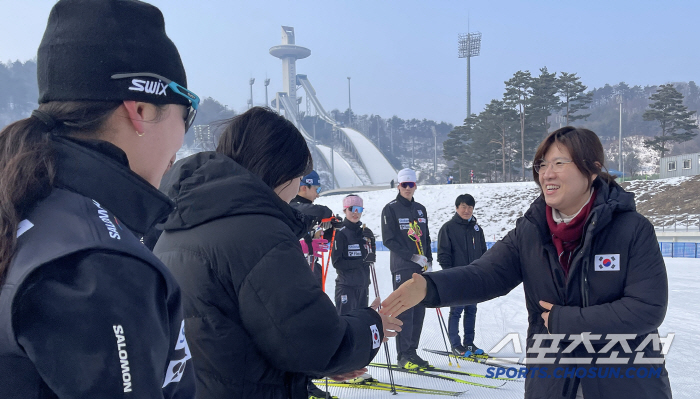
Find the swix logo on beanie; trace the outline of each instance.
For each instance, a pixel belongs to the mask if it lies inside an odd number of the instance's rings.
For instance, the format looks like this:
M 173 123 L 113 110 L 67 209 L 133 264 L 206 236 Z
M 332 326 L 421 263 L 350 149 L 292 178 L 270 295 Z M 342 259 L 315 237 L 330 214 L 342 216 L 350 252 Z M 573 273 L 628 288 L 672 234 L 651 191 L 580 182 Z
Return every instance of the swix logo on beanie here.
M 140 79 L 131 79 L 132 86 L 129 87 L 129 90 L 143 92 L 151 94 L 162 95 L 167 95 L 166 91 L 167 85 L 160 81 L 152 81 Z

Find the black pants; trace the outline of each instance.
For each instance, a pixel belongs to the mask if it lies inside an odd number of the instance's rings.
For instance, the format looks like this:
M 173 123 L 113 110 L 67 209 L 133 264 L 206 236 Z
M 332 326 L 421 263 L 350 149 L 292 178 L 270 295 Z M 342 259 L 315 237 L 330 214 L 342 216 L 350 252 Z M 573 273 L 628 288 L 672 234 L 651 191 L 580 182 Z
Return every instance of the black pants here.
M 369 292 L 368 287 L 347 286 L 341 285 L 336 285 L 335 290 L 335 303 L 339 315 L 344 315 L 356 309 L 368 307 L 369 305 Z
M 470 304 L 470 305 L 451 307 L 450 308 L 448 323 L 448 333 L 451 345 L 454 347 L 460 345 L 459 328 L 459 321 L 463 312 L 464 312 L 463 325 L 464 337 L 463 341 L 463 346 L 473 345 L 475 336 L 475 324 L 477 309 L 477 304 Z
M 402 331 L 397 334 L 396 341 L 397 353 L 399 358 L 412 353 L 416 352 L 419 342 L 422 330 L 425 313 L 425 306 L 417 305 L 396 317 L 403 322 Z M 392 279 L 394 291 L 404 282 L 412 278 L 413 270 L 403 270 L 393 273 Z

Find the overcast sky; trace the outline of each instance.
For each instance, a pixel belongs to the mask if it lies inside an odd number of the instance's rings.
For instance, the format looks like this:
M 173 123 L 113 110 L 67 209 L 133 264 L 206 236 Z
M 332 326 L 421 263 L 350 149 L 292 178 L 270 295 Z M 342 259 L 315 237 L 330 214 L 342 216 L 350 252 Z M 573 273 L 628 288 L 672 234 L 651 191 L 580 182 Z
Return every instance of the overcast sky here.
M 483 33 L 481 56 L 472 59 L 472 112 L 478 112 L 492 99 L 502 97 L 505 82 L 517 70 L 530 70 L 534 74 L 544 65 L 551 71 L 576 72 L 589 88 L 626 81 L 630 85 L 660 84 L 677 81 L 699 80 L 700 1 L 627 1 L 623 0 L 555 1 L 489 1 L 333 0 L 311 1 L 272 0 L 152 0 L 164 13 L 167 32 L 179 49 L 188 74 L 189 88 L 202 97 L 210 96 L 238 111 L 244 111 L 249 94 L 248 79 L 256 78 L 253 95 L 256 104 L 264 102 L 263 79 L 271 77 L 270 94 L 282 89 L 281 61 L 269 55 L 269 48 L 281 43 L 281 24 L 295 27 L 297 44 L 311 49 L 311 57 L 297 62 L 297 73 L 307 74 L 325 108 L 346 110 L 348 106 L 348 75 L 351 79 L 353 111 L 406 118 L 426 118 L 461 124 L 466 114 L 466 60 L 457 58 L 457 34 L 467 32 L 468 14 L 471 30 Z M 53 0 L 0 0 L 0 61 L 28 60 L 35 56 Z

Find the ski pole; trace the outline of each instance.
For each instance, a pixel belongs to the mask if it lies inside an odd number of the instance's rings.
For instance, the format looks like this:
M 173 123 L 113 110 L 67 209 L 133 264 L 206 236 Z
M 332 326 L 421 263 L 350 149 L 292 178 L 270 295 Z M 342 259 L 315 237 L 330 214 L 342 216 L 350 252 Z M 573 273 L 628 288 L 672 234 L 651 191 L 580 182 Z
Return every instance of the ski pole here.
M 385 356 L 386 358 L 388 371 L 390 380 L 391 390 L 392 394 L 396 396 L 397 392 L 395 386 L 394 378 L 390 359 L 390 355 L 388 346 L 388 342 L 384 342 Z M 374 290 L 375 292 L 375 297 L 380 298 L 378 286 L 376 276 L 376 272 L 374 266 L 374 262 L 370 263 L 370 268 Z M 377 310 L 381 309 L 381 303 L 377 309 Z
M 453 354 L 451 350 L 448 348 L 447 341 L 444 336 L 447 334 L 447 327 L 442 314 L 440 307 L 436 308 L 435 307 L 438 318 L 442 335 L 446 350 L 448 353 L 448 360 L 450 367 L 452 364 L 450 359 L 450 355 L 454 356 L 457 367 L 461 367 L 458 361 L 457 356 Z
M 329 268 L 332 260 L 331 259 L 332 254 L 333 250 L 335 235 L 336 231 L 337 230 L 333 229 L 328 258 L 328 262 L 321 268 L 323 268 L 322 273 L 322 288 L 325 293 L 325 285 L 328 268 Z
M 388 346 L 388 342 L 384 342 L 385 355 L 387 363 L 387 367 L 389 375 L 391 390 L 392 394 L 395 395 L 397 394 L 394 379 L 390 358 L 390 355 Z M 379 290 L 376 275 L 376 271 L 374 266 L 374 262 L 370 262 L 369 266 L 374 290 L 375 294 L 375 297 L 380 298 Z M 371 243 L 369 239 L 365 237 L 368 253 L 372 253 L 372 248 Z M 381 302 L 378 306 L 377 310 L 381 309 Z M 362 229 L 365 230 L 365 224 L 363 224 Z

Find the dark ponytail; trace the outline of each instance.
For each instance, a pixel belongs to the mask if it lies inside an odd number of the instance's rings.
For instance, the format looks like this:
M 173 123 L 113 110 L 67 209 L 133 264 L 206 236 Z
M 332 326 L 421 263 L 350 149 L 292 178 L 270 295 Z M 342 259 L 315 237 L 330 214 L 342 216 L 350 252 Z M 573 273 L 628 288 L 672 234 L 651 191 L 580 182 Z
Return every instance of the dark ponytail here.
M 51 135 L 77 136 L 83 138 L 99 138 L 106 121 L 123 102 L 77 102 L 50 102 L 39 106 L 39 110 L 56 121 L 56 126 L 51 132 L 49 126 L 38 118 L 32 117 L 12 123 L 0 131 L 0 286 L 4 283 L 8 268 L 12 260 L 16 246 L 18 224 L 40 200 L 44 199 L 51 193 L 53 181 L 56 171 L 52 152 Z

